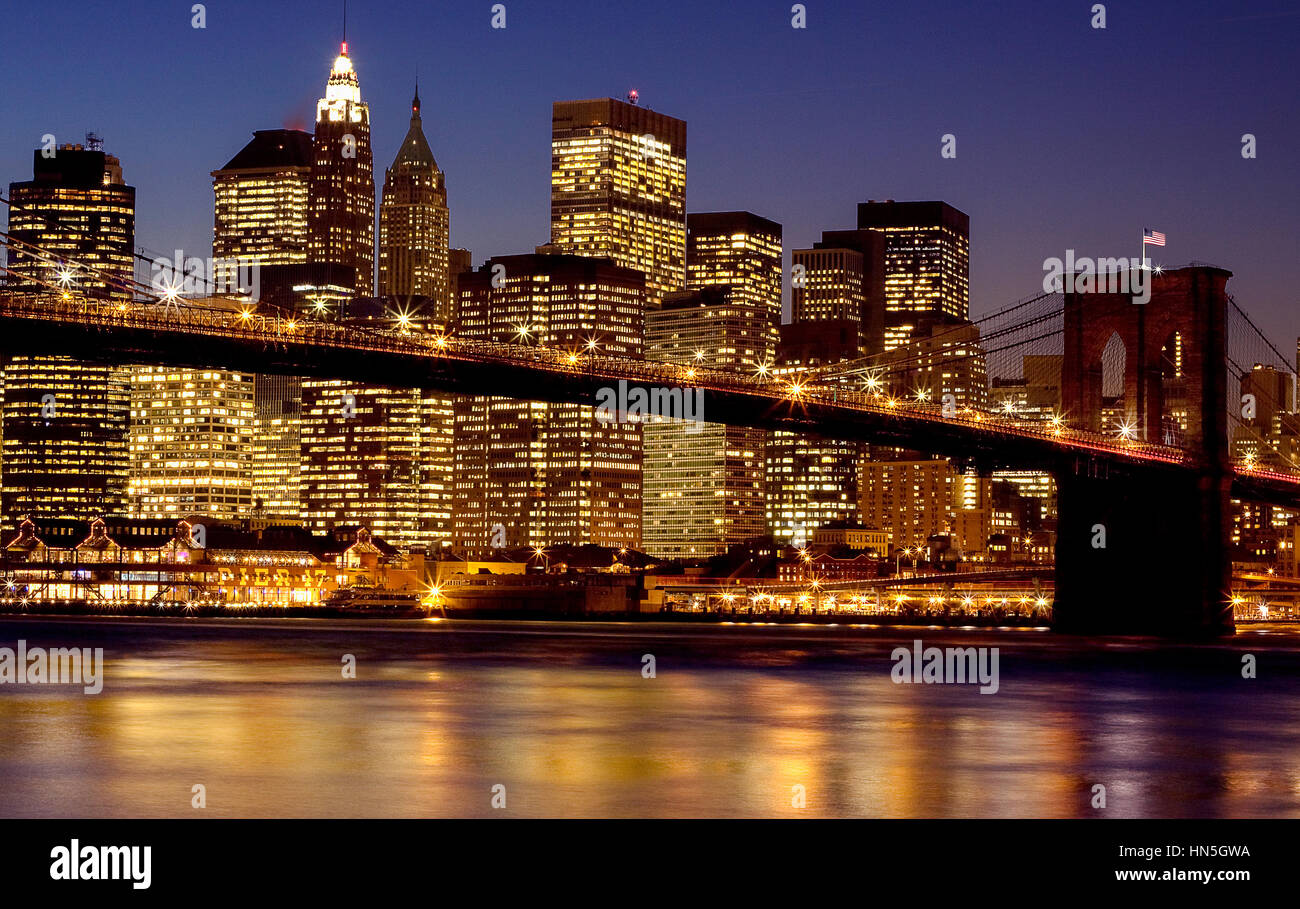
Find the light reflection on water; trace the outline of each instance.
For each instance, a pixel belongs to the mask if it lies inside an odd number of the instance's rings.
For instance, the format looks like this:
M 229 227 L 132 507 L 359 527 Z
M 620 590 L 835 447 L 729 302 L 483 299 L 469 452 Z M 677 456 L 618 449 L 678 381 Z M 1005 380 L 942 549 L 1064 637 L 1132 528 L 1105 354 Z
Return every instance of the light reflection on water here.
M 287 621 L 0 620 L 0 646 L 103 646 L 107 662 L 103 695 L 86 697 L 78 687 L 0 685 L 0 816 L 436 817 L 505 814 L 521 816 L 1034 817 L 1089 816 L 1092 784 L 1107 786 L 1107 816 L 1300 816 L 1300 637 L 1243 635 L 1225 644 L 1174 649 L 1146 641 L 1087 642 L 1030 632 L 953 632 L 775 627 Z M 973 686 L 895 685 L 888 652 L 916 637 L 938 645 L 964 642 L 1001 647 L 1001 691 L 985 697 Z M 1243 681 L 1238 667 L 1245 651 L 1259 655 L 1262 677 Z M 207 809 L 198 813 L 190 804 L 193 784 L 207 787 Z M 358 679 L 342 679 L 340 657 L 357 655 Z M 505 812 L 490 808 L 491 787 L 506 785 Z M 644 653 L 656 654 L 657 678 L 641 677 Z M 796 784 L 807 791 L 806 808 L 791 805 Z

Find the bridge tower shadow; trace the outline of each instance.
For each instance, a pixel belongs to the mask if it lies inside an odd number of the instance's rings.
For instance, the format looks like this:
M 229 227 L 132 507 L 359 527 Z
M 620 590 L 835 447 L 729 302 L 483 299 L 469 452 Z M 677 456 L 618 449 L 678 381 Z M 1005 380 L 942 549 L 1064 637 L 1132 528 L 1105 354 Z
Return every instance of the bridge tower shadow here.
M 1102 426 L 1102 353 L 1113 334 L 1125 345 L 1123 416 L 1136 442 L 1161 443 L 1164 396 L 1162 360 L 1169 338 L 1180 334 L 1187 403 L 1186 427 L 1180 439 L 1193 467 L 1108 462 L 1079 455 L 1066 456 L 1054 468 L 1058 491 L 1058 532 L 1056 554 L 1055 627 L 1064 632 L 1206 637 L 1232 633 L 1229 496 L 1232 474 L 1228 458 L 1226 284 L 1232 273 L 1215 267 L 1193 266 L 1153 276 L 1149 303 L 1137 303 L 1130 294 L 1066 291 L 1064 302 L 1064 359 L 1062 371 L 1062 410 L 1071 426 L 1094 431 L 1116 431 L 1116 426 Z

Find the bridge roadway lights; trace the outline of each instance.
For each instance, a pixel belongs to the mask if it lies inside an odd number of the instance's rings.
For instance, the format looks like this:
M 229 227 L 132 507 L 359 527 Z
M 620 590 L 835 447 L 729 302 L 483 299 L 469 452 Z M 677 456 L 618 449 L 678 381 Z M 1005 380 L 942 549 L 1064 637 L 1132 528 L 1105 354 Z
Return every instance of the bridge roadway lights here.
M 1228 546 L 1229 479 L 1191 473 L 1143 471 L 1124 476 L 1082 476 L 1070 471 L 1057 472 L 1058 510 L 1054 612 L 1055 631 L 1082 634 L 1145 634 L 1181 638 L 1210 638 L 1235 632 L 1230 602 L 1231 570 Z

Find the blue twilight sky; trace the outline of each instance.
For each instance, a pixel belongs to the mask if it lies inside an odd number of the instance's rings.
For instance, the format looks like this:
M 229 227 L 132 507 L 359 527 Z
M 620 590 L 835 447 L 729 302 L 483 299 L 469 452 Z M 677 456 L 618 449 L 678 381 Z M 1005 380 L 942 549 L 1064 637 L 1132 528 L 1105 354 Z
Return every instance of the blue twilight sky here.
M 549 108 L 553 100 L 639 93 L 644 105 L 688 120 L 688 209 L 748 209 L 784 224 L 786 250 L 812 244 L 822 229 L 853 227 L 858 200 L 944 198 L 971 216 L 971 310 L 977 315 L 1038 289 L 1046 257 L 1136 255 L 1142 226 L 1163 230 L 1170 242 L 1155 260 L 1169 266 L 1202 259 L 1235 271 L 1230 288 L 1285 350 L 1300 330 L 1296 269 L 1300 221 L 1300 80 L 1296 69 L 1300 8 L 1285 0 L 1147 0 L 1106 3 L 1107 29 L 1092 29 L 1090 0 L 806 2 L 808 28 L 794 30 L 789 0 L 673 0 L 635 4 L 589 0 L 505 0 L 507 28 L 493 30 L 490 0 L 352 0 L 347 17 L 350 49 L 371 114 L 377 183 L 406 130 L 413 79 L 418 67 L 426 133 L 448 183 L 453 245 L 471 248 L 476 264 L 491 255 L 529 251 L 549 236 Z M 47 132 L 66 142 L 96 130 L 137 188 L 137 243 L 157 252 L 210 255 L 212 218 L 210 171 L 223 165 L 259 128 L 310 127 L 341 35 L 342 0 L 209 0 L 204 30 L 191 28 L 191 0 L 11 1 L 0 7 L 4 30 L 0 182 L 30 179 L 32 151 Z M 940 138 L 950 132 L 958 139 L 956 160 L 940 157 Z M 1242 134 L 1257 136 L 1258 158 L 1242 159 Z

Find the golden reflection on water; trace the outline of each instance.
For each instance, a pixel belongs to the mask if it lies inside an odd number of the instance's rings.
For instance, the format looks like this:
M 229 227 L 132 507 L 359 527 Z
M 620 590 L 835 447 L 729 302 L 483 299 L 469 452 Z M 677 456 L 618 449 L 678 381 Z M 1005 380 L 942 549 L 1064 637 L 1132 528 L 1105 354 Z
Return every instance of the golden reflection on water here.
M 0 816 L 433 817 L 449 816 L 674 817 L 1087 817 L 1093 784 L 1106 785 L 1109 816 L 1300 816 L 1299 699 L 1280 697 L 1262 706 L 1253 693 L 1191 694 L 1153 680 L 1134 686 L 1043 668 L 1019 677 L 1004 660 L 1003 690 L 992 697 L 958 686 L 894 685 L 883 656 L 863 656 L 860 665 L 792 666 L 783 657 L 762 668 L 660 664 L 657 679 L 643 679 L 636 655 L 622 665 L 580 660 L 581 640 L 566 641 L 561 657 L 494 662 L 469 658 L 441 659 L 435 648 L 359 660 L 357 680 L 343 680 L 336 649 L 249 638 L 188 645 L 182 641 L 108 658 L 102 696 L 51 686 L 3 686 L 0 697 Z M 207 809 L 191 808 L 192 786 L 206 786 Z M 493 785 L 506 786 L 506 808 L 491 808 Z M 797 785 L 807 794 L 804 808 L 793 803 Z

